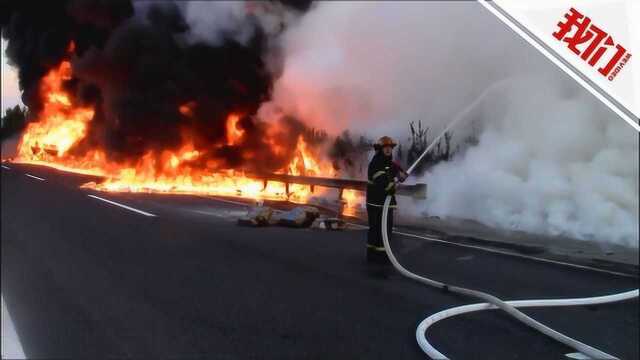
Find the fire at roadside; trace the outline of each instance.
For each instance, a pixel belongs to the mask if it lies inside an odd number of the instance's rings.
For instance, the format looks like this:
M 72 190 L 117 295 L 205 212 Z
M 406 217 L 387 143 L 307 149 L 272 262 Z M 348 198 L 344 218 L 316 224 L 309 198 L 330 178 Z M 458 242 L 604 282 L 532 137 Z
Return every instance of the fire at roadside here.
M 119 162 L 107 158 L 107 151 L 99 147 L 87 147 L 83 141 L 93 122 L 94 108 L 74 106 L 73 98 L 64 89 L 64 82 L 72 79 L 71 64 L 64 60 L 59 67 L 49 72 L 43 79 L 40 86 L 44 104 L 37 120 L 29 123 L 22 136 L 18 149 L 18 155 L 13 161 L 51 166 L 62 170 L 105 177 L 105 181 L 86 183 L 83 187 L 103 191 L 199 194 L 248 197 L 256 199 L 278 199 L 301 203 L 306 203 L 312 192 L 308 186 L 270 182 L 265 185 L 263 181 L 248 177 L 243 170 L 225 168 L 224 160 L 218 161 L 216 153 L 222 149 L 240 152 L 245 164 L 254 165 L 254 152 L 267 152 L 290 159 L 285 167 L 275 170 L 275 173 L 298 175 L 335 176 L 337 172 L 328 161 L 320 162 L 318 155 L 307 143 L 302 134 L 298 135 L 294 150 L 289 148 L 279 140 L 284 136 L 277 123 L 273 124 L 264 123 L 267 128 L 266 147 L 256 150 L 243 148 L 246 130 L 240 125 L 241 116 L 230 113 L 225 122 L 226 137 L 223 142 L 214 144 L 208 148 L 196 147 L 190 138 L 177 151 L 165 150 L 158 152 L 151 150 L 138 159 Z M 356 205 L 357 195 L 353 191 L 345 190 L 341 197 L 348 203 L 344 210 L 347 214 Z M 179 111 L 189 116 L 195 103 L 182 105 Z M 274 171 L 267 166 L 267 171 Z M 248 170 L 261 169 L 255 167 Z
M 18 143 L 17 156 L 11 161 L 50 166 L 61 170 L 101 176 L 105 181 L 86 183 L 83 187 L 101 191 L 170 193 L 233 196 L 307 203 L 310 197 L 320 195 L 325 191 L 307 186 L 251 178 L 251 173 L 267 173 L 335 178 L 341 175 L 325 154 L 322 144 L 307 136 L 309 130 L 300 121 L 284 116 L 273 119 L 258 119 L 255 114 L 261 103 L 267 99 L 273 78 L 262 58 L 269 45 L 265 33 L 256 25 L 251 39 L 243 44 L 229 37 L 217 46 L 201 42 L 191 43 L 178 39 L 190 29 L 176 4 L 152 4 L 147 9 L 145 22 L 134 16 L 133 5 L 125 1 L 114 2 L 112 6 L 102 4 L 102 17 L 93 17 L 90 12 L 96 10 L 89 3 L 70 1 L 53 9 L 46 18 L 18 4 L 3 21 L 3 36 L 9 40 L 7 54 L 19 70 L 24 103 L 30 108 L 31 118 Z M 27 30 L 49 42 L 50 53 L 23 47 L 22 33 Z M 344 190 L 341 194 L 344 213 L 352 213 L 362 197 L 356 191 Z M 53 39 L 47 36 L 53 27 L 62 23 L 66 26 Z

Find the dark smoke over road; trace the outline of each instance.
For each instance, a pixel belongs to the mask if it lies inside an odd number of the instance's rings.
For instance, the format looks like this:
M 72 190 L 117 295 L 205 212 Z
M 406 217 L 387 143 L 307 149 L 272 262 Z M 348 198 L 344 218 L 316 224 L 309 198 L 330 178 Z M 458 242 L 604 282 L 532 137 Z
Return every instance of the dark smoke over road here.
M 213 157 L 219 166 L 278 169 L 288 162 L 288 156 L 295 147 L 295 140 L 305 127 L 293 120 L 278 121 L 286 151 L 276 153 L 264 143 L 267 126 L 254 116 L 261 103 L 268 100 L 275 77 L 273 69 L 279 67 L 273 33 L 267 33 L 260 24 L 260 17 L 266 10 L 249 12 L 251 3 L 246 3 L 247 13 L 242 19 L 251 30 L 248 37 L 241 42 L 231 30 L 216 35 L 223 40 L 216 44 L 192 39 L 191 25 L 185 16 L 187 4 L 168 2 L 137 3 L 120 0 L 70 0 L 45 2 L 25 1 L 7 3 L 1 17 L 2 37 L 8 41 L 7 54 L 10 61 L 18 70 L 24 105 L 29 106 L 31 114 L 38 114 L 44 103 L 39 89 L 40 79 L 64 60 L 70 60 L 74 77 L 64 83 L 75 104 L 93 106 L 96 111 L 87 135 L 72 151 L 78 153 L 97 146 L 106 149 L 109 157 L 117 161 L 139 157 L 148 152 L 178 148 L 187 136 L 196 148 L 210 149 L 208 154 L 199 159 L 203 164 Z M 231 113 L 241 117 L 236 126 L 244 133 L 242 144 L 226 145 L 226 120 Z M 299 13 L 309 8 L 310 2 L 285 2 L 277 4 L 278 12 L 270 12 L 268 16 L 277 17 L 289 11 Z M 190 109 L 186 112 L 179 110 L 185 103 Z M 246 161 L 246 153 L 251 153 L 251 161 Z

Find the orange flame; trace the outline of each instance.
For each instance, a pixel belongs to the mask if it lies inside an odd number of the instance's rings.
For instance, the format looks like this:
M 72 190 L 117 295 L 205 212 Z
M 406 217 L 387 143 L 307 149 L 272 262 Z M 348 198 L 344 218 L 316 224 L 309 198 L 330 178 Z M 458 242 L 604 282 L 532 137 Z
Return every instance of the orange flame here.
M 182 105 L 178 108 L 180 113 L 185 116 L 191 117 L 195 114 L 193 112 L 196 105 L 195 101 L 191 101 Z
M 295 184 L 287 185 L 272 181 L 267 183 L 247 177 L 244 173 L 233 170 L 220 170 L 216 160 L 208 160 L 205 166 L 198 162 L 207 149 L 197 149 L 189 138 L 185 137 L 183 145 L 179 150 L 149 151 L 138 159 L 125 162 L 115 162 L 107 159 L 104 150 L 95 148 L 78 155 L 70 151 L 83 140 L 94 115 L 94 108 L 74 105 L 74 100 L 63 88 L 63 82 L 72 78 L 72 68 L 70 62 L 64 60 L 58 67 L 50 71 L 42 80 L 40 89 L 44 105 L 36 120 L 29 123 L 19 144 L 17 162 L 41 164 L 72 172 L 104 176 L 105 180 L 100 183 L 89 182 L 82 187 L 103 191 L 115 191 L 196 194 L 248 197 L 254 199 L 288 200 L 299 203 L 307 203 L 312 195 L 310 186 Z M 301 135 L 297 140 L 296 150 L 289 165 L 277 172 L 298 175 L 333 177 L 336 173 L 329 161 L 322 161 Z M 226 145 L 240 146 L 246 131 L 238 126 L 242 115 L 233 113 L 228 116 L 226 124 Z M 353 215 L 360 200 L 359 194 L 355 191 L 344 190 L 343 195 L 344 213 Z M 286 149 L 278 143 L 268 130 L 266 142 L 276 154 L 282 154 Z M 179 107 L 179 112 L 186 116 L 192 116 L 195 102 L 189 102 Z M 243 156 L 249 158 L 254 155 L 246 151 Z
M 93 108 L 73 107 L 68 95 L 62 88 L 62 82 L 71 78 L 71 64 L 67 61 L 63 61 L 57 69 L 53 69 L 43 78 L 40 90 L 45 100 L 40 119 L 46 119 L 46 121 L 31 122 L 26 129 L 20 143 L 18 154 L 21 158 L 35 158 L 35 160 L 45 160 L 47 154 L 62 157 L 74 145 L 85 137 L 88 124 L 92 119 L 94 114 Z
M 244 134 L 244 130 L 237 127 L 240 117 L 236 114 L 230 114 L 227 119 L 226 126 L 227 141 L 227 145 L 236 145 Z

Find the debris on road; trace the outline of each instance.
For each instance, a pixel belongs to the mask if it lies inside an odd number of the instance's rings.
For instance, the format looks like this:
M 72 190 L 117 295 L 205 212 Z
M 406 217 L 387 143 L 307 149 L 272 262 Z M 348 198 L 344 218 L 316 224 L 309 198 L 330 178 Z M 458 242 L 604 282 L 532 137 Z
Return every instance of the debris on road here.
M 318 218 L 320 214 L 318 209 L 314 207 L 310 206 L 300 206 L 288 211 L 279 214 L 279 219 L 278 224 L 282 226 L 295 227 L 308 227 L 312 224 L 314 220 Z
M 337 231 L 346 229 L 346 224 L 344 220 L 337 218 L 317 218 L 310 227 L 314 229 L 326 230 Z
M 266 226 L 270 224 L 270 220 L 273 214 L 273 209 L 269 207 L 265 206 L 258 206 L 256 207 L 250 208 L 246 215 L 238 219 L 238 225 L 249 226 Z
M 282 226 L 302 228 L 311 226 L 314 221 L 321 215 L 317 208 L 310 206 L 299 206 L 287 211 L 278 211 L 266 206 L 258 206 L 250 209 L 249 210 L 246 215 L 238 219 L 238 225 L 251 226 L 259 226 L 278 225 Z

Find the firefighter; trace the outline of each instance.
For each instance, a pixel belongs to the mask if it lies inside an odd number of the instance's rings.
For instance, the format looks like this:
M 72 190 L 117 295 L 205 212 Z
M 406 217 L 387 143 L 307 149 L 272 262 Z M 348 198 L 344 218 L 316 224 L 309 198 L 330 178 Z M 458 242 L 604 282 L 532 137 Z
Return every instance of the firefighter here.
M 396 206 L 395 191 L 396 181 L 403 182 L 408 175 L 399 165 L 392 160 L 392 152 L 396 144 L 393 139 L 387 136 L 383 136 L 374 144 L 375 154 L 369 164 L 368 171 L 368 182 L 366 194 L 366 204 L 368 216 L 369 228 L 367 242 L 367 263 L 387 265 L 390 263 L 384 248 L 381 225 L 382 223 L 382 212 L 384 203 L 387 196 L 391 194 L 392 198 L 388 214 L 387 229 L 390 236 L 393 225 L 393 211 Z

